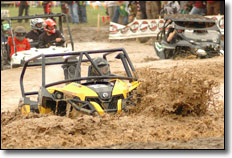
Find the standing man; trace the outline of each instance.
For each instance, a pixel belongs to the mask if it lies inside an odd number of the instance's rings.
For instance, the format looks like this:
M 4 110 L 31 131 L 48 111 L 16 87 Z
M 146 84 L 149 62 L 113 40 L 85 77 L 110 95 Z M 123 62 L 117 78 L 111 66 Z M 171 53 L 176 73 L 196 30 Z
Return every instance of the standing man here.
M 66 1 L 60 1 L 61 3 L 61 9 L 62 13 L 67 14 L 68 20 L 71 21 L 71 17 L 70 17 L 68 5 Z M 63 19 L 63 22 L 66 22 L 65 16 Z
M 128 6 L 129 2 L 127 1 L 117 1 L 117 6 L 114 13 L 112 21 L 116 23 L 123 24 L 123 25 L 127 25 L 128 21 Z
M 52 1 L 43 1 L 42 5 L 44 10 L 44 14 L 52 14 L 51 5 L 52 7 Z
M 78 2 L 78 6 L 79 16 L 80 23 L 87 23 L 86 7 L 86 1 L 76 1 Z
M 145 19 L 147 18 L 146 13 L 146 1 L 129 1 L 129 23 L 133 21 L 135 19 L 133 18 L 140 19 Z
M 206 9 L 206 5 L 204 1 L 194 1 L 194 4 L 192 9 L 189 14 L 192 15 L 198 14 L 201 15 L 205 15 Z
M 77 24 L 79 23 L 78 6 L 77 3 L 79 1 L 67 1 L 70 15 L 71 17 L 72 23 Z
M 29 1 L 20 1 L 19 10 L 19 15 L 17 16 L 22 16 L 25 9 L 25 16 L 26 16 L 30 15 L 28 14 L 29 6 Z M 23 22 L 21 21 L 23 20 L 18 20 L 19 23 Z M 28 19 L 26 19 L 25 22 L 28 22 Z
M 161 6 L 161 2 L 159 1 L 146 1 L 146 14 L 148 19 L 158 19 L 160 11 Z
M 110 21 L 111 22 L 113 18 L 115 10 L 117 6 L 117 2 L 115 1 L 105 1 L 106 5 L 107 12 L 106 10 L 107 14 L 108 13 Z

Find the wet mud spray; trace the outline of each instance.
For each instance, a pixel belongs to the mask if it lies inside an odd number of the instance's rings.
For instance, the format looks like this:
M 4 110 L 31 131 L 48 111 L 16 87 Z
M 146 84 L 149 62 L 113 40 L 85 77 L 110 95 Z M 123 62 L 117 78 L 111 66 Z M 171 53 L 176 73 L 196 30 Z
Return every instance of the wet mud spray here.
M 224 100 L 219 98 L 224 96 L 220 91 L 220 82 L 224 77 L 224 63 L 220 63 L 213 65 L 205 65 L 204 69 L 198 67 L 188 66 L 175 66 L 167 69 L 137 68 L 137 76 L 141 79 L 142 83 L 135 92 L 133 99 L 136 103 L 136 106 L 129 108 L 128 112 L 124 112 L 119 115 L 109 114 L 105 114 L 100 117 L 81 114 L 74 118 L 51 115 L 30 114 L 26 116 L 22 116 L 17 110 L 14 112 L 5 112 L 1 113 L 1 145 L 2 149 L 20 148 L 30 148 L 34 149 L 47 148 L 63 149 L 67 148 L 86 149 L 102 148 L 123 149 L 164 149 L 168 148 L 179 149 L 220 149 L 224 148 Z

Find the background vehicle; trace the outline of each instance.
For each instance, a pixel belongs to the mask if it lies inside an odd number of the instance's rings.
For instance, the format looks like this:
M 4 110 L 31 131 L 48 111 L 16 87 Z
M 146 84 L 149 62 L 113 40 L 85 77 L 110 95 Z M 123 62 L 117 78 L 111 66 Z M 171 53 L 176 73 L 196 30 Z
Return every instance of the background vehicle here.
M 70 29 L 68 20 L 67 15 L 62 13 L 57 13 L 59 14 L 40 15 L 29 16 L 13 17 L 7 17 L 1 18 L 1 27 L 4 23 L 8 23 L 10 25 L 10 29 L 12 36 L 13 39 L 15 37 L 12 25 L 12 21 L 23 20 L 27 19 L 42 18 L 47 19 L 45 18 L 50 18 L 55 19 L 58 27 L 57 29 L 63 34 L 64 33 L 63 29 L 62 20 L 64 18 L 66 19 L 66 23 L 68 31 L 68 35 L 69 39 L 66 39 L 65 47 L 51 46 L 53 47 L 47 48 L 38 48 L 34 47 L 38 44 L 35 42 L 30 42 L 31 48 L 30 50 L 22 51 L 19 53 L 16 52 L 13 56 L 12 54 L 11 60 L 8 58 L 10 57 L 5 57 L 8 53 L 9 54 L 10 49 L 5 50 L 6 46 L 2 46 L 1 48 L 1 52 L 8 52 L 6 53 L 1 53 L 5 56 L 3 57 L 11 61 L 4 62 L 6 63 L 10 63 L 10 67 L 13 68 L 13 67 L 22 66 L 25 61 L 34 56 L 36 56 L 40 54 L 41 53 L 47 53 L 52 54 L 63 53 L 67 52 L 74 51 L 74 44 L 72 39 L 72 35 Z M 15 50 L 16 50 L 15 43 L 13 42 Z M 68 44 L 71 44 L 71 48 L 68 47 Z M 7 43 L 4 43 L 4 45 L 7 45 Z M 29 29 L 28 32 L 30 31 Z
M 128 105 L 133 104 L 130 99 L 132 98 L 133 90 L 140 84 L 135 75 L 135 70 L 125 50 L 121 48 L 119 49 L 114 49 L 90 51 L 77 52 L 46 55 L 44 54 L 39 55 L 30 59 L 25 62 L 20 79 L 20 83 L 22 95 L 19 105 L 22 113 L 25 114 L 31 112 L 35 112 L 43 114 L 51 112 L 57 115 L 67 115 L 67 109 L 71 111 L 74 109 L 77 111 L 83 112 L 88 114 L 99 115 L 103 114 L 105 112 L 115 112 L 119 113 L 127 108 Z M 42 85 L 38 91 L 29 92 L 25 92 L 25 88 L 23 82 L 25 73 L 28 67 L 35 67 L 37 66 L 41 66 L 42 72 Z M 100 54 L 107 62 L 109 57 L 111 62 L 111 60 L 117 60 L 124 69 L 126 75 L 123 76 L 112 73 L 113 67 L 110 68 L 110 74 L 104 74 L 100 71 L 100 67 L 94 62 L 93 57 Z M 54 65 L 63 65 L 65 80 L 54 82 L 47 84 L 45 76 L 45 67 Z M 58 62 L 48 62 L 46 60 L 55 56 L 59 56 L 64 58 Z M 32 61 L 41 57 L 42 59 L 41 63 L 33 63 Z M 94 75 L 90 72 L 94 68 L 99 75 Z M 37 96 L 37 101 L 32 101 L 31 97 L 33 96 Z M 57 73 L 57 69 L 52 68 L 53 71 Z M 120 52 L 115 56 L 111 53 L 115 53 Z
M 174 58 L 177 56 L 185 56 L 188 54 L 192 54 L 198 57 L 203 58 L 207 58 L 217 56 L 224 53 L 224 45 L 221 39 L 222 36 L 220 31 L 214 20 L 198 15 L 177 14 L 173 15 L 166 15 L 164 18 L 165 22 L 163 26 L 161 31 L 157 34 L 157 41 L 153 44 L 157 55 L 162 59 L 167 59 Z M 166 42 L 171 30 L 173 31 L 175 30 L 180 39 L 173 43 Z M 178 30 L 182 30 L 182 33 L 179 33 Z

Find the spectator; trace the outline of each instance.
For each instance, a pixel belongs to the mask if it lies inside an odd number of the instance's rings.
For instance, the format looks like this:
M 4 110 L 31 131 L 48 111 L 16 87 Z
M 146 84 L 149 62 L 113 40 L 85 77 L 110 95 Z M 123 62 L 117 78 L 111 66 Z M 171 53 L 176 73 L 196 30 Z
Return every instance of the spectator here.
M 52 2 L 53 1 L 43 1 L 42 4 L 44 10 L 44 14 L 52 14 L 52 8 L 51 10 Z
M 148 19 L 157 19 L 159 17 L 159 13 L 161 6 L 160 1 L 146 1 L 146 14 Z
M 162 5 L 162 9 L 163 8 L 160 12 L 160 14 L 176 14 L 180 12 L 180 6 L 178 2 L 179 1 L 164 1 Z
M 115 10 L 113 18 L 113 22 L 126 25 L 128 22 L 128 10 L 129 12 L 128 7 L 129 2 L 127 1 L 117 1 L 117 6 Z
M 223 15 L 224 15 L 225 1 L 220 1 L 220 14 Z
M 147 19 L 146 10 L 146 1 L 139 1 L 139 5 L 137 9 L 139 9 L 139 10 L 141 13 L 141 19 Z
M 77 24 L 79 23 L 79 21 L 78 8 L 77 1 L 67 1 L 70 15 L 71 17 L 72 23 Z
M 17 16 L 22 16 L 25 9 L 25 16 L 26 16 L 30 15 L 28 14 L 29 6 L 29 1 L 20 1 L 19 8 L 19 15 Z M 23 22 L 21 21 L 23 20 L 18 20 L 19 23 Z M 28 19 L 26 19 L 25 22 L 28 22 Z
M 79 15 L 80 23 L 87 23 L 86 7 L 86 2 L 84 1 L 78 1 L 78 7 Z
M 44 31 L 44 20 L 41 18 L 34 18 L 36 19 L 31 19 L 30 23 L 31 27 L 32 30 L 26 34 L 26 38 L 28 38 L 30 42 L 38 42 L 39 38 L 39 37 Z
M 105 1 L 106 7 L 106 14 L 109 16 L 110 22 L 112 21 L 116 7 L 117 7 L 117 2 L 115 1 Z
M 193 7 L 189 14 L 192 15 L 197 14 L 201 15 L 205 15 L 206 9 L 206 5 L 204 1 L 195 1 L 193 5 Z
M 66 1 L 60 1 L 61 3 L 61 9 L 62 13 L 63 13 L 67 15 L 69 21 L 71 21 L 71 18 L 69 14 L 69 10 L 68 5 Z M 66 18 L 64 16 L 63 21 L 64 22 L 66 22 Z
M 133 21 L 137 14 L 138 11 L 139 13 L 140 5 L 138 9 L 138 6 L 139 5 L 138 1 L 130 1 L 128 6 L 129 8 L 129 15 L 130 13 L 129 18 L 129 23 L 131 23 Z
M 191 12 L 192 7 L 191 2 L 187 1 L 180 1 L 180 9 L 179 13 L 182 14 L 189 14 L 190 10 Z
M 62 34 L 55 28 L 56 24 L 52 19 L 48 19 L 46 20 L 45 21 L 45 25 L 44 30 L 45 30 L 39 37 L 39 48 L 47 48 L 51 46 L 51 45 L 62 46 L 63 46 L 63 45 L 65 41 L 65 40 Z
M 218 15 L 220 12 L 220 1 L 207 1 L 207 15 Z
M 146 19 L 146 12 L 145 5 L 145 1 L 129 1 L 129 23 L 133 21 L 135 17 L 138 19 Z
M 29 41 L 25 38 L 26 34 L 26 31 L 24 27 L 22 26 L 17 26 L 15 29 L 15 35 L 14 40 L 16 48 L 16 52 L 18 52 L 26 50 L 30 50 L 30 45 Z M 10 55 L 10 59 L 12 56 L 15 52 L 13 41 L 12 37 L 10 35 L 8 38 L 8 44 L 11 50 Z
M 129 24 L 128 23 L 129 10 L 128 5 L 129 5 L 129 1 L 123 1 L 123 4 L 121 5 L 119 11 L 121 17 L 122 15 L 122 20 L 123 20 L 122 24 L 125 25 Z

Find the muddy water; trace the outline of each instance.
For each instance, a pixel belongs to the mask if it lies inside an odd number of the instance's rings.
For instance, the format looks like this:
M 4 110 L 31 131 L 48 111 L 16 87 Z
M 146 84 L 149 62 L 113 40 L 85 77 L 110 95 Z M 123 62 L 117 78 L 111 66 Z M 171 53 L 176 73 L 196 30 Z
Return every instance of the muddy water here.
M 197 59 L 184 59 L 159 61 L 157 56 L 154 55 L 154 49 L 152 45 L 141 44 L 135 41 L 127 41 L 126 44 L 122 41 L 113 42 L 96 40 L 94 43 L 89 39 L 85 39 L 76 44 L 76 50 L 86 50 L 116 48 L 122 47 L 126 49 L 137 71 L 137 75 L 142 83 L 135 93 L 133 99 L 137 106 L 128 108 L 128 112 L 124 112 L 120 114 L 105 114 L 101 117 L 79 114 L 75 117 L 63 117 L 51 115 L 47 115 L 31 114 L 27 116 L 22 116 L 17 110 L 18 101 L 21 96 L 19 85 L 19 77 L 21 72 L 21 68 L 6 70 L 1 72 L 1 149 L 21 148 L 31 148 L 35 149 L 48 148 L 62 149 L 67 148 L 90 149 L 110 149 L 194 149 L 224 149 L 224 57 L 218 57 L 210 59 L 201 60 Z M 39 73 L 41 69 L 29 69 L 25 83 L 29 90 L 36 90 L 36 87 L 41 84 Z M 63 79 L 62 69 L 51 67 L 47 69 L 54 78 L 48 78 L 48 82 L 54 79 Z M 118 62 L 111 62 L 111 67 L 116 67 L 115 71 L 122 71 L 117 66 Z M 94 39 L 99 39 L 95 35 Z

